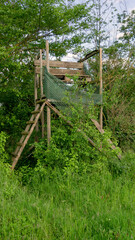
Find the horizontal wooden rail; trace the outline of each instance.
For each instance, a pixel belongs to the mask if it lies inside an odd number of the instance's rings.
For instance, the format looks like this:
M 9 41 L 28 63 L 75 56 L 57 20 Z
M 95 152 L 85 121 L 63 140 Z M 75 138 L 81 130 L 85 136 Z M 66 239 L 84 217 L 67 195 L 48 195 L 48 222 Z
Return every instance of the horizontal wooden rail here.
M 50 60 L 49 63 L 49 67 L 64 68 L 72 68 L 83 69 L 83 63 L 73 62 L 58 61 L 54 61 Z M 35 60 L 34 63 L 35 66 L 40 66 L 40 62 L 39 60 Z M 46 66 L 46 60 L 43 60 L 42 62 L 43 66 Z
M 68 69 L 64 69 L 51 68 L 49 69 L 49 73 L 51 73 L 51 74 L 56 76 L 59 75 L 63 75 L 67 74 L 72 75 L 80 75 L 83 76 L 81 75 L 86 76 L 88 77 L 88 75 L 85 75 L 84 71 L 82 70 L 76 70 Z M 36 73 L 40 74 L 40 68 L 38 67 L 36 67 Z

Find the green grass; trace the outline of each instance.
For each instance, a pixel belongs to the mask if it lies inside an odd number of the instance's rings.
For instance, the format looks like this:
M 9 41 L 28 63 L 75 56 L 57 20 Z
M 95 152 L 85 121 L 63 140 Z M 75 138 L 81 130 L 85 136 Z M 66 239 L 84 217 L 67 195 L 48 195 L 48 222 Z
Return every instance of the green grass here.
M 17 177 L 6 173 L 4 169 L 0 167 L 0 240 L 18 240 L 22 239 L 43 240 L 53 240 L 57 239 L 62 240 L 81 240 L 120 239 L 122 240 L 135 239 L 135 183 L 130 180 L 123 179 L 121 178 L 113 179 L 109 173 L 93 174 L 94 175 L 87 174 L 80 176 L 77 175 L 73 176 L 64 177 L 59 173 L 52 178 L 46 177 L 42 180 L 36 175 L 25 187 L 21 185 L 17 179 Z

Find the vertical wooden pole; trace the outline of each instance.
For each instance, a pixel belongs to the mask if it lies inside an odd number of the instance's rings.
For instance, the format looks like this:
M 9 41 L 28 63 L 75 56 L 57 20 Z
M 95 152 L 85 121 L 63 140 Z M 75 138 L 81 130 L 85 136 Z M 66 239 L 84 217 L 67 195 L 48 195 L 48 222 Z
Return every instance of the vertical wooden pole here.
M 42 66 L 43 68 L 42 59 L 42 49 L 40 49 L 40 89 L 41 99 L 43 96 L 43 82 L 42 79 L 43 81 L 43 77 Z M 42 131 L 42 138 L 44 138 L 44 108 L 43 111 L 41 115 L 41 119 Z
M 38 85 L 37 84 L 38 78 L 38 74 L 36 72 L 36 66 L 35 68 L 35 72 L 34 85 L 34 97 L 35 109 L 36 107 L 36 101 L 38 97 L 38 92 L 37 91 Z M 37 120 L 36 129 L 36 133 L 37 133 L 39 128 L 38 127 L 38 122 Z M 37 141 L 38 140 L 36 135 L 35 140 Z M 36 55 L 35 60 L 37 60 L 37 56 Z
M 48 146 L 50 144 L 51 134 L 51 111 L 49 107 L 47 107 L 47 138 Z
M 49 107 L 47 107 L 47 138 L 48 146 L 50 144 L 51 134 L 51 111 Z M 49 43 L 47 39 L 46 44 L 46 66 L 49 73 Z M 47 91 L 49 91 L 48 85 L 47 87 Z
M 40 49 L 40 86 L 41 96 L 42 99 L 43 95 L 43 86 L 42 77 L 43 79 L 42 69 L 43 65 L 42 67 L 42 49 Z
M 35 72 L 34 85 L 34 101 L 36 107 L 37 94 L 37 79 L 36 66 L 35 68 Z M 35 57 L 35 61 L 37 58 L 38 57 Z
M 99 58 L 100 56 L 100 94 L 101 96 L 103 92 L 103 88 L 102 73 L 102 48 L 100 48 L 99 56 L 100 54 Z M 101 102 L 100 115 L 100 125 L 102 131 L 103 128 L 103 107 Z M 102 96 L 101 97 L 102 99 Z
M 46 41 L 46 66 L 49 73 L 49 43 L 47 39 Z

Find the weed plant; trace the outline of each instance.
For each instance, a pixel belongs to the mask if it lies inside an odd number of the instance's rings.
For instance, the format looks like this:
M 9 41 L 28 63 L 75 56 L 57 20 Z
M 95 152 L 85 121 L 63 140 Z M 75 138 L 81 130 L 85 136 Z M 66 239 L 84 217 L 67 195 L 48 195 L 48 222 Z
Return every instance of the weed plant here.
M 95 130 L 87 120 L 91 116 L 85 114 L 84 122 L 80 122 L 81 119 L 75 110 L 75 115 L 77 120 L 73 130 L 61 121 L 54 118 L 52 126 L 52 138 L 50 146 L 46 148 L 45 139 L 35 144 L 34 160 L 36 160 L 36 164 L 33 168 L 29 166 L 21 166 L 16 173 L 11 171 L 6 163 L 9 160 L 5 150 L 6 137 L 4 133 L 0 133 L 0 190 L 0 240 L 44 240 L 64 240 L 117 240 L 115 239 L 124 240 L 135 239 L 135 176 L 134 172 L 135 168 L 135 155 L 129 151 L 120 161 L 117 157 L 117 148 L 115 152 L 109 149 L 108 141 L 109 133 L 101 135 Z M 87 139 L 77 130 L 80 126 L 96 143 L 98 148 L 102 146 L 101 151 L 94 148 L 89 145 Z
M 7 173 L 6 169 L 0 166 L 0 187 L 1 191 L 0 196 L 0 239 L 5 240 L 9 239 L 12 240 L 28 239 L 39 240 L 46 239 L 51 240 L 58 239 L 73 240 L 77 239 L 81 240 L 118 239 L 125 240 L 130 239 L 134 239 L 135 235 L 135 210 L 134 206 L 135 202 L 135 182 L 129 179 L 124 176 L 113 179 L 110 173 L 106 171 L 96 172 L 96 171 L 91 174 L 86 173 L 81 176 L 78 174 L 69 174 L 64 177 L 58 169 L 51 177 L 46 175 L 44 178 L 35 173 L 27 183 L 25 181 L 25 187 L 21 185 L 16 176 L 12 174 Z

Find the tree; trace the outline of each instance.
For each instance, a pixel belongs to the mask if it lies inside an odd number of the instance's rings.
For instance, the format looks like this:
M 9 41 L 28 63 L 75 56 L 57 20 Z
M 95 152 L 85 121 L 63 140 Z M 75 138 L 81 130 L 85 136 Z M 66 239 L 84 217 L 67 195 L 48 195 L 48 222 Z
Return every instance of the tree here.
M 121 16 L 119 14 L 119 21 L 121 22 L 121 26 L 120 31 L 121 35 L 120 39 L 113 44 L 110 48 L 106 49 L 106 51 L 108 58 L 104 65 L 104 86 L 106 90 L 107 101 L 106 102 L 106 108 L 105 106 L 106 111 L 107 125 L 113 130 L 114 134 L 119 138 L 120 144 L 123 149 L 130 148 L 134 148 L 135 137 L 134 134 L 135 120 L 134 122 L 135 116 L 135 100 L 134 102 L 135 96 L 135 67 L 134 63 L 135 49 L 134 45 L 135 39 L 134 30 L 135 32 L 135 13 L 134 11 L 130 14 L 126 16 L 124 12 Z
M 66 5 L 63 0 L 12 0 L 0 0 L 0 54 L 1 54 L 0 61 L 0 103 L 2 103 L 0 110 L 0 130 L 4 130 L 12 137 L 8 140 L 11 144 L 9 145 L 14 145 L 14 141 L 16 141 L 26 121 L 30 112 L 34 105 L 33 96 L 33 78 L 34 72 L 33 61 L 40 48 L 45 48 L 45 39 L 49 39 L 50 43 L 50 52 L 57 56 L 63 55 L 71 47 L 81 42 L 81 36 L 78 29 L 84 29 L 83 21 L 85 20 L 87 12 L 86 8 L 86 4 L 75 4 L 75 0 L 68 0 Z

